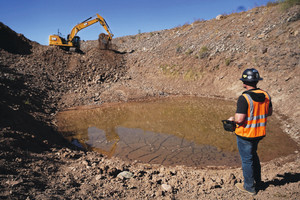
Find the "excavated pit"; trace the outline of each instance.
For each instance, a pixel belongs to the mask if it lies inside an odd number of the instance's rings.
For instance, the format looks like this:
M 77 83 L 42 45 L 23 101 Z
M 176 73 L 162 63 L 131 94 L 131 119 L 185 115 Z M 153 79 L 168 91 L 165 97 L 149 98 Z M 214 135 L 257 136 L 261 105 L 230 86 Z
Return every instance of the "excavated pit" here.
M 268 136 L 258 145 L 261 159 L 266 152 L 273 157 L 274 149 L 285 151 L 291 144 L 282 144 L 283 139 L 291 137 L 299 144 L 299 40 L 299 5 L 283 12 L 276 7 L 255 8 L 246 12 L 230 14 L 221 20 L 200 21 L 172 29 L 112 39 L 116 50 L 100 50 L 97 46 L 97 41 L 89 41 L 82 45 L 83 54 L 70 53 L 54 47 L 43 46 L 29 40 L 0 23 L 0 68 L 0 105 L 1 109 L 0 146 L 0 198 L 9 199 L 85 199 L 89 198 L 122 199 L 244 199 L 248 198 L 236 190 L 234 184 L 243 180 L 241 168 L 216 167 L 196 169 L 192 167 L 178 166 L 165 167 L 157 164 L 143 164 L 114 158 L 108 159 L 96 152 L 89 152 L 78 150 L 58 134 L 53 118 L 60 110 L 81 105 L 101 105 L 104 110 L 105 103 L 177 95 L 186 95 L 205 96 L 236 100 L 243 90 L 238 79 L 245 68 L 254 67 L 258 69 L 264 79 L 258 86 L 271 93 L 275 115 L 270 118 Z M 265 186 L 257 195 L 257 199 L 296 199 L 299 195 L 299 146 L 298 150 L 286 156 L 282 155 L 275 159 L 267 158 L 268 162 L 262 162 L 262 176 Z M 152 136 L 162 137 L 168 134 L 164 131 L 146 131 L 125 126 L 120 126 L 117 131 L 123 130 L 125 139 L 129 131 L 140 137 L 143 132 Z M 103 128 L 85 127 L 84 132 L 104 138 Z M 277 137 L 274 133 L 279 129 L 279 124 L 286 135 L 273 140 L 272 149 L 266 144 L 268 140 Z M 128 180 L 116 178 L 118 173 L 127 170 L 135 176 Z M 94 141 L 92 136 L 86 143 L 92 147 Z M 165 191 L 165 185 L 172 187 L 172 191 Z M 113 137 L 105 135 L 108 144 Z M 114 108 L 119 104 L 106 104 Z M 272 123 L 279 116 L 280 122 Z

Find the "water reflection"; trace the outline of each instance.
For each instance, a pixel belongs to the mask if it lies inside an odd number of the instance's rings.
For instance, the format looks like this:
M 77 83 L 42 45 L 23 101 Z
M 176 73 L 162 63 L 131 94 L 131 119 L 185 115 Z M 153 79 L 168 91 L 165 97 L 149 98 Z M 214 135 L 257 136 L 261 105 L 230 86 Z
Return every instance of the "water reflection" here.
M 191 166 L 223 165 L 232 166 L 240 166 L 235 135 L 224 131 L 222 125 L 221 120 L 226 118 L 234 113 L 235 109 L 235 103 L 213 99 L 199 98 L 185 98 L 170 98 L 144 102 L 134 102 L 119 104 L 112 104 L 93 109 L 89 109 L 71 110 L 59 113 L 57 118 L 60 131 L 70 140 L 77 139 L 83 147 L 100 152 L 108 156 L 117 156 L 123 159 L 130 160 L 136 160 L 149 163 L 157 163 L 167 165 L 185 164 Z M 269 129 L 268 131 L 273 137 L 266 137 L 259 146 L 263 146 L 259 151 L 262 161 L 266 161 L 279 156 L 287 155 L 294 151 L 296 147 L 294 143 L 282 133 L 276 120 L 271 118 L 268 122 Z M 276 145 L 279 141 L 282 147 L 279 150 Z
M 122 127 L 117 127 L 116 130 L 118 137 L 111 141 L 107 140 L 105 132 L 95 127 L 90 127 L 88 130 L 88 141 L 85 142 L 94 150 L 109 155 L 114 155 L 130 161 L 138 160 L 147 163 L 157 163 L 165 165 L 181 165 L 196 166 L 219 165 L 234 166 L 239 164 L 239 158 L 236 153 L 228 152 L 223 152 L 211 145 L 198 145 L 193 142 L 177 136 L 168 134 L 155 133 L 150 131 L 145 131 L 141 129 L 137 129 Z
M 99 129 L 95 127 L 89 127 L 88 130 L 88 139 L 85 143 L 93 150 L 101 153 L 110 157 L 114 155 L 117 147 L 117 144 L 120 139 L 118 134 L 114 131 L 112 131 L 114 136 L 114 138 L 110 137 L 106 137 L 105 131 Z M 108 134 L 108 136 L 111 136 L 111 134 Z

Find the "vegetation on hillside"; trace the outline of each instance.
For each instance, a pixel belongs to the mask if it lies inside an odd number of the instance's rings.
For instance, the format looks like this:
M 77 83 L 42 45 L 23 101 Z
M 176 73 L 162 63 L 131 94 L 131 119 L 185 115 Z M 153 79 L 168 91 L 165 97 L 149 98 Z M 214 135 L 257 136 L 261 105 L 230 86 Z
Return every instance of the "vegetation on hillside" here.
M 281 1 L 282 7 L 282 9 L 287 9 L 295 5 L 300 5 L 300 0 L 283 0 Z
M 271 1 L 267 3 L 267 6 L 272 6 L 276 5 L 281 4 L 281 7 L 283 10 L 290 9 L 288 8 L 292 7 L 296 5 L 300 5 L 300 0 L 277 0 L 275 1 Z

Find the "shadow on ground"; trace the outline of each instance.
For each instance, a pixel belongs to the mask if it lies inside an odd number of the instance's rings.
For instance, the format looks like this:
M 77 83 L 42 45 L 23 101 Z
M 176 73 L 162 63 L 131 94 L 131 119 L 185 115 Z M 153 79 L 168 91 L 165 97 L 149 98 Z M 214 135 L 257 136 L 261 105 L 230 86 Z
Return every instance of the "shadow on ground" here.
M 30 88 L 26 83 L 32 77 L 25 75 L 23 75 L 8 67 L 0 65 L 0 91 L 1 95 L 0 100 L 0 110 L 1 108 L 0 117 L 0 134 L 1 138 L 0 143 L 0 148 L 2 152 L 9 151 L 21 151 L 40 152 L 48 149 L 52 147 L 62 147 L 68 144 L 65 139 L 50 126 L 46 121 L 42 119 L 41 115 L 47 115 L 45 109 L 52 110 L 53 112 L 53 108 L 46 108 L 48 107 L 41 102 L 47 102 L 47 92 L 38 89 Z
M 282 174 L 277 174 L 276 178 L 270 181 L 268 181 L 263 183 L 259 190 L 266 190 L 269 186 L 273 185 L 274 186 L 280 186 L 291 183 L 295 183 L 300 181 L 300 173 L 286 173 Z

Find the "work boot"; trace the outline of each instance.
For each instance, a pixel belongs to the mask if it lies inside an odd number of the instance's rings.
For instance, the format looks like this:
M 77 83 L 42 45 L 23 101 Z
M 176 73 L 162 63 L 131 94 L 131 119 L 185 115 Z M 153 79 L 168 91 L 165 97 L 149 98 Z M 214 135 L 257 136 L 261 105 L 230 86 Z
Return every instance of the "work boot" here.
M 245 189 L 243 185 L 243 183 L 238 183 L 234 185 L 241 191 L 246 192 L 247 192 L 247 193 L 252 195 L 256 195 L 256 192 L 251 192 Z

